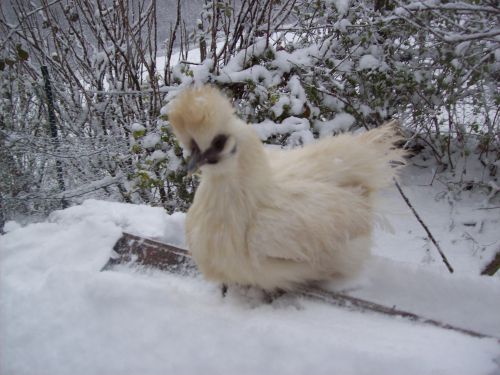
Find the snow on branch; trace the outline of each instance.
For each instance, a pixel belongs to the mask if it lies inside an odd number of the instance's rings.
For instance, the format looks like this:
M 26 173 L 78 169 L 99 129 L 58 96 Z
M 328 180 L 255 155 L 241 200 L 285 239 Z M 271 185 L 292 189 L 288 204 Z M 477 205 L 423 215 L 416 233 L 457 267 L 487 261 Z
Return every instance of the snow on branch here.
M 478 33 L 464 34 L 460 34 L 450 33 L 443 36 L 443 40 L 447 42 L 455 43 L 480 39 L 485 40 L 491 39 L 496 41 L 496 36 L 500 35 L 500 28 L 492 29 L 494 30 Z

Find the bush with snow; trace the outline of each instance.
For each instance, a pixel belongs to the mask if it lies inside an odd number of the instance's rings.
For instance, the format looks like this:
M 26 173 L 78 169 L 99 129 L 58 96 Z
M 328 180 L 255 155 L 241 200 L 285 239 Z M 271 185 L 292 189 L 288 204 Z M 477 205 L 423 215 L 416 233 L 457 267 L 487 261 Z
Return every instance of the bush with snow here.
M 459 182 L 465 174 L 466 159 L 474 153 L 486 167 L 481 184 L 491 187 L 490 180 L 496 181 L 500 151 L 498 135 L 500 127 L 498 80 L 500 69 L 498 14 L 493 2 L 484 0 L 469 5 L 459 1 L 434 1 L 413 2 L 321 0 L 272 3 L 244 0 L 236 6 L 230 0 L 212 0 L 205 3 L 201 16 L 191 32 L 182 21 L 182 10 L 171 28 L 164 59 L 156 56 L 163 52 L 154 32 L 160 26 L 149 0 L 138 0 L 137 13 L 127 14 L 99 3 L 52 4 L 35 11 L 36 4 L 25 4 L 19 8 L 19 25 L 30 22 L 39 33 L 30 33 L 31 28 L 14 29 L 13 22 L 0 22 L 1 32 L 6 36 L 0 56 L 0 202 L 3 221 L 20 214 L 46 214 L 59 206 L 62 197 L 72 205 L 91 195 L 130 202 L 160 205 L 171 211 L 188 207 L 196 183 L 184 171 L 182 153 L 170 131 L 167 113 L 160 111 L 184 85 L 208 83 L 217 84 L 233 99 L 239 115 L 256 127 L 264 142 L 293 148 L 316 138 L 361 127 L 371 128 L 392 117 L 401 118 L 414 149 L 426 146 L 442 169 L 456 170 Z M 42 63 L 48 66 L 53 86 L 57 133 L 51 133 L 48 119 L 44 83 L 38 66 Z M 172 51 L 180 40 L 178 61 Z M 64 189 L 57 182 L 60 175 L 62 170 Z M 84 29 L 91 37 L 81 38 Z

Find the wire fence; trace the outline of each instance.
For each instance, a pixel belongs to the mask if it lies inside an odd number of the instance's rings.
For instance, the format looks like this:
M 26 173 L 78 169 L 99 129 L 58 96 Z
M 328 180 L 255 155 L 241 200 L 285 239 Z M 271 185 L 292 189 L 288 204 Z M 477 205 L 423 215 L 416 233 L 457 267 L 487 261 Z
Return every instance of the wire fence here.
M 10 128 L 6 125 L 0 128 L 0 140 L 4 146 L 0 152 L 1 177 L 0 188 L 0 229 L 7 220 L 14 219 L 24 221 L 28 215 L 33 218 L 45 216 L 53 210 L 77 203 L 91 196 L 117 200 L 143 203 L 150 200 L 152 196 L 145 196 L 134 182 L 137 172 L 156 147 L 147 150 L 134 134 L 134 127 L 143 128 L 142 136 L 148 133 L 155 133 L 158 128 L 158 113 L 144 112 L 136 117 L 133 112 L 138 109 L 137 98 L 149 99 L 153 96 L 162 97 L 169 91 L 168 87 L 162 88 L 160 92 L 148 89 L 141 91 L 99 91 L 89 90 L 81 94 L 94 100 L 86 103 L 87 108 L 76 109 L 68 115 L 64 86 L 52 83 L 48 71 L 44 69 L 44 90 L 37 92 L 38 97 L 23 109 L 28 112 L 38 110 L 38 116 L 33 117 L 22 126 L 21 118 L 12 119 L 16 124 Z M 124 116 L 123 108 L 127 109 L 129 116 Z M 120 108 L 115 105 L 119 100 Z

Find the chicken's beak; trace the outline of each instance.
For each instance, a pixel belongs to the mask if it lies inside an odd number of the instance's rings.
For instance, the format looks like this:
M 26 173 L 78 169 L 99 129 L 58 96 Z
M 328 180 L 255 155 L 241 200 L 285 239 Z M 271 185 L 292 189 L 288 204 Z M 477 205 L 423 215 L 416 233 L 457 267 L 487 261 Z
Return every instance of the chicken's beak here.
M 203 155 L 199 152 L 201 151 L 194 149 L 196 150 L 193 150 L 189 160 L 187 164 L 187 169 L 188 175 L 190 175 L 197 171 L 197 170 L 200 166 L 204 164 L 204 160 Z

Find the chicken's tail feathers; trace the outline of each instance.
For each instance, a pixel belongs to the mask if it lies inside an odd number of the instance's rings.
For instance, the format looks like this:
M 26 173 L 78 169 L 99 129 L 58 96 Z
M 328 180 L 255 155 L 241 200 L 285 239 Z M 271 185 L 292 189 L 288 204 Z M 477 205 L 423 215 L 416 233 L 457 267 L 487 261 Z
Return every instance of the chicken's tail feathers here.
M 404 139 L 397 120 L 393 120 L 376 128 L 352 138 L 343 145 L 347 148 L 350 148 L 350 152 L 346 150 L 352 156 L 348 160 L 349 167 L 347 171 L 344 171 L 343 185 L 358 186 L 362 187 L 367 194 L 374 192 L 389 185 L 397 175 L 399 170 L 405 165 L 405 158 L 406 152 L 402 146 Z
M 392 120 L 385 123 L 376 128 L 370 130 L 359 135 L 358 139 L 363 143 L 378 150 L 378 151 L 393 157 L 397 160 L 401 161 L 406 152 L 403 147 L 404 143 L 404 137 L 398 120 Z
M 399 143 L 403 139 L 400 130 L 400 125 L 398 120 L 394 119 L 387 122 L 383 124 L 378 127 L 368 131 L 360 135 L 360 139 L 367 143 L 374 144 L 378 144 L 385 149 L 389 149 Z

